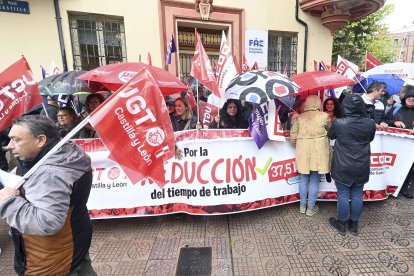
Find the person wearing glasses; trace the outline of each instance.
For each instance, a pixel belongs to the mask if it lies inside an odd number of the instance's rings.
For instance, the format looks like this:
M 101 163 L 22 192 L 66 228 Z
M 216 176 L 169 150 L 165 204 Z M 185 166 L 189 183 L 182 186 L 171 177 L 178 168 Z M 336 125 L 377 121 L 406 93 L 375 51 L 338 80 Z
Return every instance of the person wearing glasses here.
M 59 108 L 57 115 L 57 126 L 59 130 L 59 134 L 61 138 L 65 137 L 78 123 L 78 117 L 74 110 L 72 108 L 68 107 L 61 107 L 63 108 Z M 72 135 L 72 139 L 75 139 L 79 137 L 79 133 L 78 133 L 73 136 Z

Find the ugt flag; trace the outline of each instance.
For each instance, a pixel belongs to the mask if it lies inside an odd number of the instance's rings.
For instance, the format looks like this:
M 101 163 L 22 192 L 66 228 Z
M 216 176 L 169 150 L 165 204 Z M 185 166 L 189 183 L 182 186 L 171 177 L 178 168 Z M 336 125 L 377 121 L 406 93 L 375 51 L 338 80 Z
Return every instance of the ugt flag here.
M 12 125 L 14 120 L 26 113 L 43 102 L 39 92 L 37 82 L 34 80 L 32 72 L 25 57 L 23 57 L 0 73 L 0 131 Z
M 143 68 L 128 82 L 118 90 L 106 101 L 95 110 L 89 117 L 89 121 L 99 134 L 103 142 L 111 153 L 109 158 L 117 162 L 128 176 L 132 183 L 136 183 L 145 178 L 150 178 L 162 188 L 166 183 L 164 169 L 164 161 L 166 161 L 174 156 L 174 135 L 168 111 L 162 94 L 153 78 L 147 69 Z
M 224 31 L 222 33 L 222 38 L 220 50 L 219 57 L 217 65 L 217 83 L 218 89 L 220 96 L 220 98 L 225 99 L 225 91 L 231 81 L 238 73 L 230 47 L 229 47 Z

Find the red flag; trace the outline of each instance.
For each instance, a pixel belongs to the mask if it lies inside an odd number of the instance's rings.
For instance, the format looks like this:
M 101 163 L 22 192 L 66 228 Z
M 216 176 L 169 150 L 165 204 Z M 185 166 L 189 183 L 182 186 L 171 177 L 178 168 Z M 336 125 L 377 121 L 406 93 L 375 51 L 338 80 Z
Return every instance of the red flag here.
M 213 58 L 212 60 L 212 67 L 215 77 L 217 77 L 217 67 L 218 67 L 216 62 Z
M 319 62 L 317 60 L 313 60 L 314 70 L 315 71 L 319 71 Z
M 367 52 L 366 53 L 365 61 L 365 65 L 366 71 L 367 71 L 379 65 L 380 65 L 384 64 L 380 61 L 374 56 L 371 53 Z
M 147 61 L 148 65 L 152 65 L 152 61 L 151 57 L 150 52 L 148 52 L 147 59 Z
M 187 90 L 187 94 L 186 92 L 188 102 L 193 111 L 197 112 L 197 104 L 195 98 L 191 89 L 188 83 L 187 85 L 188 89 Z
M 193 60 L 192 61 L 191 73 L 190 74 L 210 90 L 218 97 L 220 97 L 220 94 L 218 90 L 215 76 L 211 66 L 211 64 L 207 54 L 203 46 L 199 35 L 197 31 L 195 31 L 195 44 L 196 46 Z
M 251 68 L 251 70 L 258 70 L 258 68 L 259 70 L 258 65 L 256 61 Z
M 236 56 L 237 55 L 233 55 L 233 60 L 237 71 L 237 75 L 238 73 L 240 76 L 241 72 L 240 65 Z
M 163 96 L 151 74 L 144 68 L 138 72 L 136 76 L 118 90 L 91 114 L 89 120 L 99 134 L 103 142 L 111 153 L 110 158 L 117 162 L 123 169 L 129 178 L 134 184 L 147 177 L 152 179 L 162 188 L 166 183 L 164 171 L 164 162 L 174 156 L 174 135 L 168 111 Z
M 243 55 L 243 63 L 241 68 L 241 72 L 244 73 L 248 72 L 249 70 L 250 72 L 250 67 L 248 65 L 245 55 Z
M 199 117 L 201 122 L 203 126 L 203 128 L 209 128 L 215 123 L 214 118 L 215 116 L 219 114 L 219 110 L 220 110 L 218 107 L 203 101 L 199 101 L 199 113 L 200 111 Z
M 42 103 L 42 99 L 40 95 L 36 81 L 34 80 L 32 72 L 24 56 L 2 72 L 0 74 L 0 131 L 12 125 L 14 120 L 26 113 L 38 105 Z

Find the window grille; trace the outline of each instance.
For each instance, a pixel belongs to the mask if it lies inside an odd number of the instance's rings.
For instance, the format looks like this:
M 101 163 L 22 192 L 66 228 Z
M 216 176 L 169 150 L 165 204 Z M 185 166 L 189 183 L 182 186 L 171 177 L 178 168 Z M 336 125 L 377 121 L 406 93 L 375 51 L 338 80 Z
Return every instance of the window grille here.
M 183 27 L 179 27 L 178 34 L 179 60 L 180 78 L 184 81 L 189 78 L 191 70 L 192 60 L 194 56 L 195 46 L 195 32 L 193 28 Z M 221 37 L 222 35 L 221 30 L 208 30 L 198 29 L 198 32 L 201 38 L 204 47 L 210 59 L 213 70 L 215 71 L 215 67 L 214 65 L 218 60 L 221 42 Z
M 110 64 L 122 62 L 126 62 L 127 60 L 125 41 L 125 32 L 123 19 L 91 14 L 83 15 L 77 15 L 79 14 L 69 16 L 73 58 L 73 64 L 74 70 L 90 70 L 100 66 Z
M 297 33 L 283 32 L 269 31 L 268 36 L 268 59 L 267 70 L 282 73 L 287 72 L 287 75 L 290 76 L 297 73 Z

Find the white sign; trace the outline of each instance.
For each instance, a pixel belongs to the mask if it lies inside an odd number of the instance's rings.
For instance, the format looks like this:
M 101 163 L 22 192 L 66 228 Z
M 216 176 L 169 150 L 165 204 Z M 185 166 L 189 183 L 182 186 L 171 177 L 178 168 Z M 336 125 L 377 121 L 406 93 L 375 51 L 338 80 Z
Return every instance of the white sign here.
M 245 53 L 248 64 L 251 68 L 256 61 L 260 69 L 264 69 L 267 68 L 268 56 L 268 30 L 246 30 Z

